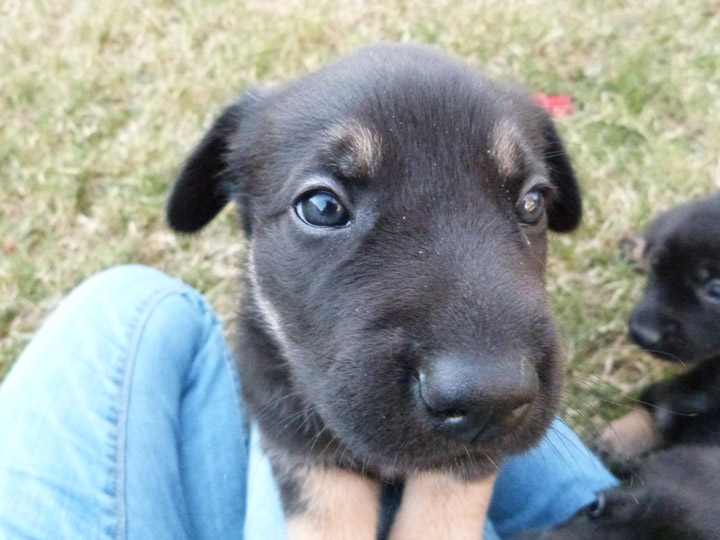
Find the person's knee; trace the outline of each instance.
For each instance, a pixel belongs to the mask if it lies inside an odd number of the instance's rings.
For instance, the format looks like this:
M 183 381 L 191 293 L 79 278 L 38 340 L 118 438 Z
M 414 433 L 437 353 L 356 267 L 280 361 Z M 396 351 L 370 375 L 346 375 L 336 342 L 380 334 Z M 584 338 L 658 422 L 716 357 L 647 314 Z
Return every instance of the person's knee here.
M 103 318 L 107 317 L 131 320 L 129 316 L 152 305 L 153 315 L 162 317 L 162 312 L 172 311 L 175 317 L 189 317 L 202 319 L 213 312 L 202 295 L 190 286 L 154 268 L 141 265 L 120 265 L 97 273 L 78 286 L 68 297 L 59 308 L 66 314 L 70 313 L 84 318 L 96 316 Z
M 121 305 L 129 301 L 133 301 L 140 297 L 145 297 L 153 295 L 162 290 L 178 290 L 185 289 L 193 291 L 190 287 L 178 280 L 154 268 L 141 265 L 119 265 L 102 271 L 90 277 L 82 283 L 69 295 L 68 300 L 89 301 L 95 303 L 106 303 Z
M 155 289 L 164 286 L 174 286 L 180 282 L 176 279 L 152 267 L 136 264 L 113 266 L 90 277 L 77 288 L 83 289 L 88 293 L 104 295 L 117 293 L 121 295 L 131 290 L 139 287 Z

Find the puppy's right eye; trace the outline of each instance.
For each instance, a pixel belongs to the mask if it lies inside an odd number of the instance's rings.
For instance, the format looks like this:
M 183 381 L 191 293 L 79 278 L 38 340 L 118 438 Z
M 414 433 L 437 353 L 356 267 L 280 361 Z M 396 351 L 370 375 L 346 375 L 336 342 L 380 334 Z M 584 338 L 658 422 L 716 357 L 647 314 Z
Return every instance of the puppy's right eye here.
M 711 279 L 707 285 L 707 295 L 716 301 L 720 301 L 720 279 Z
M 348 211 L 345 207 L 332 192 L 325 190 L 312 190 L 301 195 L 295 202 L 295 209 L 296 213 L 301 220 L 307 224 L 316 227 L 344 227 L 350 224 L 350 216 Z

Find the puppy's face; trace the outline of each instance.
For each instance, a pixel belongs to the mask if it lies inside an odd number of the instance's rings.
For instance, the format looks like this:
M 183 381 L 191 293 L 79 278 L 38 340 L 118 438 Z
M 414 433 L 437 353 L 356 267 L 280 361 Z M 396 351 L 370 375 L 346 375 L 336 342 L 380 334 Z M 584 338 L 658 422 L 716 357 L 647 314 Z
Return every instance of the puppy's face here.
M 677 361 L 700 361 L 720 355 L 720 194 L 708 199 L 679 206 L 659 216 L 648 230 L 644 256 L 650 269 L 646 292 L 632 314 L 629 325 L 631 336 L 641 347 L 662 358 Z
M 177 230 L 192 231 L 204 226 L 231 196 L 237 201 L 250 242 L 248 262 L 249 296 L 246 314 L 259 321 L 291 375 L 291 385 L 328 431 L 365 464 L 387 470 L 446 466 L 522 451 L 542 436 L 552 417 L 561 383 L 555 334 L 543 290 L 547 229 L 572 230 L 581 216 L 578 190 L 570 165 L 550 120 L 522 95 L 491 83 L 463 64 L 426 48 L 385 45 L 366 49 L 319 72 L 275 90 L 247 95 L 223 114 L 187 163 L 170 201 L 169 220 Z

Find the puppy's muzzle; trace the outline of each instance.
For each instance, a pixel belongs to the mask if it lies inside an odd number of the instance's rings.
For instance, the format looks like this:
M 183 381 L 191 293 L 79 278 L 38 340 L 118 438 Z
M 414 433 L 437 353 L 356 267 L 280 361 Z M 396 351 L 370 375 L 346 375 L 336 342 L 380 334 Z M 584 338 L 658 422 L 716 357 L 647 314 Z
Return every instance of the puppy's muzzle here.
M 524 361 L 504 363 L 460 355 L 446 354 L 434 359 L 427 367 L 419 370 L 416 382 L 419 407 L 435 430 L 445 436 L 466 443 L 478 443 L 498 437 L 510 431 L 522 421 L 540 390 L 536 370 Z

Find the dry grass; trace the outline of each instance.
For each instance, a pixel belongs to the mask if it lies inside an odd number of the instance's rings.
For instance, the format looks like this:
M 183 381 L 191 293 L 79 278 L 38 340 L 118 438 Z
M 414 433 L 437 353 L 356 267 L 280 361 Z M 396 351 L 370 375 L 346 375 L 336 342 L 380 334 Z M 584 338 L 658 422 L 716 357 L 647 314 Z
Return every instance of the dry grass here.
M 563 330 L 568 359 L 567 417 L 584 431 L 618 414 L 637 389 L 667 369 L 630 346 L 624 328 L 629 309 L 642 290 L 642 280 L 620 261 L 616 244 L 628 230 L 641 228 L 652 214 L 675 203 L 720 187 L 720 86 L 720 1 L 710 0 L 624 2 L 579 0 L 565 2 L 376 0 L 360 1 L 153 1 L 100 2 L 62 0 L 25 2 L 5 0 L 0 6 L 3 31 L 0 37 L 0 171 L 0 378 L 51 308 L 79 281 L 102 268 L 127 261 L 155 265 L 205 291 L 226 318 L 233 317 L 236 263 L 243 246 L 231 209 L 196 238 L 177 238 L 163 224 L 163 205 L 175 169 L 215 113 L 245 87 L 290 79 L 364 43 L 386 40 L 429 42 L 459 55 L 497 77 L 517 80 L 536 90 L 574 95 L 579 110 L 560 126 L 584 184 L 586 220 L 579 233 L 552 241 L 549 290 Z

